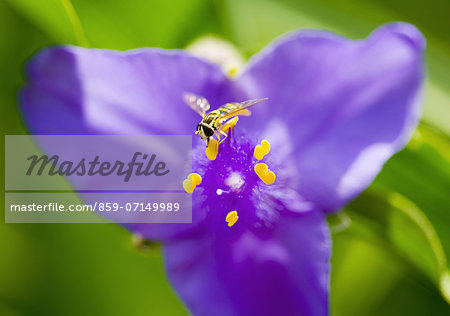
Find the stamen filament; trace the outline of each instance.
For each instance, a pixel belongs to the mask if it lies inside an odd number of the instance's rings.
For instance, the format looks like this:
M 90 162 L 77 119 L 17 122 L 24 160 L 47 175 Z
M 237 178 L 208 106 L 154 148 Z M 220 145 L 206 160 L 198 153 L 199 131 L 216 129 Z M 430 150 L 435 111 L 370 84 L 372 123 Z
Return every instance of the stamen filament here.
M 216 192 L 216 194 L 220 196 L 221 195 L 224 193 L 229 193 L 229 191 L 226 191 L 221 189 L 217 189 Z

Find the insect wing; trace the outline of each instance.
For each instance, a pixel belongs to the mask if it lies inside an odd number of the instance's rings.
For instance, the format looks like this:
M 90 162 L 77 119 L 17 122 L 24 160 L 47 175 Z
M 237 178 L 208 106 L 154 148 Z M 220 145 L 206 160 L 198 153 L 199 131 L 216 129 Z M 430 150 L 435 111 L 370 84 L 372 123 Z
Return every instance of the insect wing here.
M 239 104 L 239 109 L 244 109 L 254 105 L 263 101 L 267 100 L 269 98 L 263 98 L 261 99 L 256 99 L 248 100 L 237 104 Z
M 234 116 L 238 115 L 242 115 L 246 116 L 250 115 L 250 111 L 246 108 L 248 108 L 254 105 L 263 101 L 267 100 L 267 98 L 263 98 L 261 99 L 253 99 L 238 103 L 231 103 L 232 108 L 228 113 L 223 116 L 223 120 L 225 120 Z M 224 105 L 227 106 L 229 105 Z
M 206 98 L 201 97 L 194 94 L 188 93 L 184 93 L 183 95 L 183 99 L 185 103 L 191 107 L 192 109 L 198 113 L 203 117 L 210 108 L 210 105 Z

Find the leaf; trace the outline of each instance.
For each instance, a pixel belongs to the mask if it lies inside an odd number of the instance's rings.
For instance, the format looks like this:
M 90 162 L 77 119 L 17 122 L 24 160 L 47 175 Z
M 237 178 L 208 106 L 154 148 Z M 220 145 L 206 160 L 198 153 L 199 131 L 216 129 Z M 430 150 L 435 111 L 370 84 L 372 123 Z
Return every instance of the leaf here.
M 208 13 L 212 4 L 205 0 L 187 0 L 177 1 L 175 10 L 172 1 L 144 0 L 116 1 L 102 0 L 91 1 L 87 0 L 70 1 L 68 0 L 44 0 L 40 1 L 28 0 L 8 0 L 9 4 L 54 38 L 56 44 L 73 44 L 80 45 L 74 34 L 73 24 L 64 4 L 72 2 L 75 13 L 79 19 L 84 33 L 92 47 L 124 50 L 139 47 L 163 47 L 167 48 L 184 46 L 191 38 L 186 38 L 188 34 L 201 32 L 203 26 L 201 19 L 195 21 L 191 17 Z
M 448 260 L 450 253 L 450 234 L 449 230 L 450 220 L 450 197 L 449 193 L 450 185 L 450 168 L 449 159 L 450 147 L 445 136 L 440 135 L 422 125 L 416 136 L 406 149 L 393 157 L 385 166 L 370 188 L 346 207 L 346 214 L 356 227 L 359 235 L 374 240 L 385 242 L 396 254 L 401 256 L 430 279 L 441 292 L 442 295 L 450 305 L 450 282 Z

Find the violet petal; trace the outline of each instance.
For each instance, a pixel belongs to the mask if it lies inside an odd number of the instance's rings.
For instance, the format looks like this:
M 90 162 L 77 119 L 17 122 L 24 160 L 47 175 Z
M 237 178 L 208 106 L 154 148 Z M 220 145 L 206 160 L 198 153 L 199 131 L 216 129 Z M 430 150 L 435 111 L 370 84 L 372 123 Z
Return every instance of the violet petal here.
M 27 68 L 29 80 L 21 95 L 21 103 L 25 120 L 32 134 L 192 134 L 201 117 L 185 105 L 182 99 L 183 92 L 195 93 L 207 97 L 213 105 L 218 104 L 222 89 L 229 81 L 219 68 L 179 50 L 139 49 L 123 52 L 100 49 L 88 49 L 70 46 L 57 46 L 42 51 L 33 58 Z
M 239 222 L 227 230 L 220 233 L 169 241 L 165 245 L 166 266 L 169 279 L 176 290 L 192 313 L 197 316 L 208 315 L 296 315 L 323 316 L 328 314 L 330 238 L 328 228 L 323 213 L 317 210 L 305 213 L 282 217 L 273 231 L 269 234 L 260 234 L 253 230 L 237 230 Z
M 320 205 L 327 211 L 337 210 L 367 187 L 381 169 L 385 161 L 405 145 L 417 123 L 420 112 L 420 91 L 423 75 L 423 58 L 424 38 L 414 26 L 403 23 L 393 23 L 379 28 L 365 40 L 350 40 L 324 31 L 304 31 L 292 33 L 277 40 L 251 59 L 246 70 L 235 82 L 235 91 L 240 91 L 242 98 L 255 98 L 266 97 L 270 99 L 252 108 L 253 117 L 239 121 L 240 126 L 273 142 L 275 146 L 284 141 L 284 150 L 289 149 L 296 162 L 299 193 L 307 199 Z M 285 135 L 279 138 L 281 131 Z

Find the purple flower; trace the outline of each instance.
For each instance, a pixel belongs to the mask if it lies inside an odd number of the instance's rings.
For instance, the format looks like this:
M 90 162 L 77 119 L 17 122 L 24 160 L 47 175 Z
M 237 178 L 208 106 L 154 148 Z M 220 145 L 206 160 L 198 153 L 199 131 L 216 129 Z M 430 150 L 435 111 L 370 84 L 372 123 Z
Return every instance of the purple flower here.
M 268 101 L 253 106 L 251 118 L 242 118 L 226 141 L 220 145 L 218 158 L 212 162 L 204 156 L 204 143 L 198 139 L 195 144 L 193 171 L 201 175 L 203 181 L 193 192 L 193 224 L 127 224 L 130 230 L 141 234 L 146 238 L 163 242 L 167 274 L 174 288 L 194 315 L 328 315 L 330 235 L 325 218 L 327 213 L 337 211 L 369 185 L 388 158 L 405 145 L 417 123 L 420 111 L 420 89 L 422 81 L 424 39 L 416 28 L 408 24 L 396 23 L 381 27 L 364 40 L 351 40 L 323 31 L 294 32 L 282 37 L 251 58 L 243 72 L 234 78 L 227 77 L 219 67 L 178 50 L 142 49 L 124 52 L 64 46 L 49 48 L 39 53 L 28 66 L 28 83 L 21 95 L 21 103 L 26 123 L 34 134 L 192 134 L 200 117 L 182 102 L 183 92 L 190 92 L 206 97 L 214 108 L 228 102 L 267 97 Z M 271 144 L 271 151 L 263 160 L 276 175 L 276 181 L 271 185 L 264 184 L 254 171 L 254 147 L 266 138 Z M 230 211 L 236 211 L 240 219 L 229 228 L 224 219 Z

